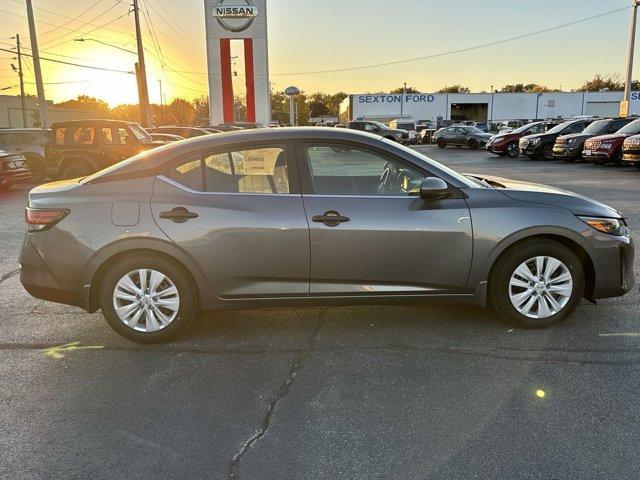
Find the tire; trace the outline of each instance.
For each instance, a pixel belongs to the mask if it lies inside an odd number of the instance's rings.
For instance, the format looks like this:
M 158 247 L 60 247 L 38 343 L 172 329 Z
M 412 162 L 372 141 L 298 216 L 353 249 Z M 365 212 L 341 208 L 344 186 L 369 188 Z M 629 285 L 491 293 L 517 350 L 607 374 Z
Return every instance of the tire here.
M 545 160 L 553 160 L 553 145 L 549 144 L 549 145 L 544 146 L 540 155 L 540 159 Z
M 473 138 L 471 138 L 468 142 L 468 146 L 470 149 L 475 150 L 478 148 L 478 141 Z
M 489 290 L 490 302 L 501 317 L 513 326 L 524 328 L 543 328 L 562 322 L 574 311 L 584 293 L 585 283 L 584 274 L 581 262 L 569 248 L 552 240 L 537 238 L 523 241 L 511 247 L 499 257 L 492 269 L 489 280 Z M 536 259 L 546 257 L 542 264 L 543 275 L 548 274 L 545 269 L 555 264 L 549 262 L 549 258 L 561 263 L 548 275 L 552 282 L 544 280 L 533 285 L 517 272 L 526 264 L 531 276 L 539 279 Z M 570 273 L 570 279 L 566 280 L 566 273 Z M 550 311 L 545 311 L 542 302 Z M 550 285 L 553 291 L 547 290 Z M 555 300 L 555 307 L 551 300 Z M 527 314 L 527 307 L 531 308 Z M 562 293 L 557 292 L 562 288 Z M 513 286 L 510 282 L 516 282 Z
M 120 335 L 135 342 L 145 344 L 162 343 L 170 340 L 186 330 L 197 315 L 199 309 L 197 289 L 193 280 L 187 271 L 177 264 L 163 257 L 149 254 L 132 254 L 121 259 L 103 276 L 99 288 L 99 301 L 102 312 L 108 324 Z M 147 287 L 152 287 L 160 277 L 165 276 L 154 289 L 161 294 L 155 297 L 151 294 L 137 299 L 131 284 L 121 282 L 127 277 L 137 289 L 140 296 L 141 277 L 139 271 L 144 269 Z M 119 316 L 116 310 L 117 306 L 126 310 Z M 126 319 L 132 322 L 132 326 L 125 324 Z M 159 300 L 164 305 L 157 305 Z M 123 299 L 123 294 L 129 296 Z M 132 306 L 127 312 L 127 306 Z
M 612 156 L 612 160 L 615 166 L 624 166 L 625 164 L 622 159 L 622 150 L 620 149 Z
M 446 143 L 444 139 L 441 137 L 436 140 L 436 143 L 439 148 L 444 148 L 446 147 Z
M 39 157 L 31 155 L 25 155 L 27 165 L 30 171 L 31 175 L 31 179 L 33 183 L 40 183 L 44 181 L 46 177 L 46 170 L 43 159 Z
M 515 158 L 519 156 L 520 152 L 519 153 L 518 143 L 516 142 L 512 142 L 507 145 L 505 152 L 506 150 L 506 155 L 510 157 L 511 158 Z
M 66 179 L 70 179 L 82 177 L 90 175 L 93 171 L 90 165 L 83 161 L 79 160 L 74 160 L 67 164 L 64 168 L 62 174 L 62 178 Z

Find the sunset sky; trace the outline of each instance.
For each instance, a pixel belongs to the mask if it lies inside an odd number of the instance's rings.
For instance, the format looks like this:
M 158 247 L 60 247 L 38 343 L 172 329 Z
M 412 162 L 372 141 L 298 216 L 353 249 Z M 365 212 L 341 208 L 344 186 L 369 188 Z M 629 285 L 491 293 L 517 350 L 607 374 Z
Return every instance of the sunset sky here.
M 427 93 L 449 84 L 459 83 L 477 91 L 515 83 L 540 83 L 554 88 L 573 89 L 597 73 L 621 74 L 625 67 L 630 8 L 585 22 L 493 46 L 401 64 L 336 73 L 299 73 L 313 71 L 369 65 L 443 53 L 497 41 L 570 22 L 630 5 L 632 0 L 537 0 L 533 2 L 510 0 L 461 0 L 455 1 L 413 0 L 268 0 L 269 54 L 272 86 L 279 91 L 292 84 L 308 92 L 318 91 L 359 93 L 391 90 L 405 83 Z M 134 23 L 128 2 L 121 0 L 33 0 L 40 48 L 43 57 L 127 71 L 133 70 L 135 55 L 101 44 L 95 40 L 113 44 L 124 49 L 135 50 Z M 159 102 L 158 79 L 162 79 L 167 100 L 177 97 L 191 98 L 207 93 L 204 23 L 204 2 L 200 0 L 140 0 L 151 102 Z M 138 102 L 134 77 L 125 73 L 111 73 L 42 61 L 46 97 L 57 102 L 84 94 L 104 99 L 111 105 Z M 11 48 L 13 34 L 20 33 L 26 54 L 30 48 L 24 0 L 1 0 L 0 5 L 0 48 Z M 17 85 L 17 76 L 11 71 L 12 54 L 0 51 L 0 88 Z M 26 60 L 25 71 L 27 93 L 35 93 L 31 61 Z M 243 91 L 242 60 L 237 62 L 236 92 Z M 0 92 L 4 94 L 19 93 L 17 87 Z M 76 38 L 92 39 L 76 43 Z

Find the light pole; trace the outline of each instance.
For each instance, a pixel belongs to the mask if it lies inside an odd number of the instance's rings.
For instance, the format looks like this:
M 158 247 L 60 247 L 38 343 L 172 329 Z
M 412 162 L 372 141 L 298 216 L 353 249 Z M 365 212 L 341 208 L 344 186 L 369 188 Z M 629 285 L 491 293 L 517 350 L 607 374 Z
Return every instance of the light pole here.
M 628 117 L 631 88 L 633 64 L 633 60 L 635 41 L 635 37 L 637 13 L 637 8 L 640 0 L 632 0 L 632 11 L 629 35 L 629 39 L 626 76 L 625 86 L 623 100 L 620 105 L 620 117 Z

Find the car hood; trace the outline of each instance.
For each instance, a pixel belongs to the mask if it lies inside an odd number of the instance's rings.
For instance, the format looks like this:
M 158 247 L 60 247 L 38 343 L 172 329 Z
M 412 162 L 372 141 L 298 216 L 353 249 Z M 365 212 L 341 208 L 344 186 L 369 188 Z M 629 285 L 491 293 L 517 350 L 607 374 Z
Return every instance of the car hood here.
M 483 180 L 506 196 L 516 200 L 570 209 L 574 214 L 580 215 L 616 218 L 621 217 L 620 212 L 609 206 L 590 198 L 567 190 L 545 185 L 491 176 L 476 174 L 466 174 L 475 178 Z
M 558 139 L 563 139 L 567 140 L 571 139 L 584 140 L 595 136 L 594 134 L 574 133 L 575 134 L 571 134 L 563 135 L 559 136 Z
M 591 137 L 591 140 L 599 141 L 601 142 L 611 140 L 618 140 L 623 139 L 629 136 L 631 136 L 631 134 L 621 134 L 616 133 L 612 134 L 602 135 L 599 136 Z
M 515 138 L 519 137 L 519 134 L 514 133 L 510 132 L 502 132 L 504 133 L 499 133 L 491 136 L 493 137 L 490 137 L 495 140 L 515 139 Z
M 493 134 L 485 133 L 472 133 L 470 136 L 474 138 L 487 140 L 492 137 L 493 137 Z

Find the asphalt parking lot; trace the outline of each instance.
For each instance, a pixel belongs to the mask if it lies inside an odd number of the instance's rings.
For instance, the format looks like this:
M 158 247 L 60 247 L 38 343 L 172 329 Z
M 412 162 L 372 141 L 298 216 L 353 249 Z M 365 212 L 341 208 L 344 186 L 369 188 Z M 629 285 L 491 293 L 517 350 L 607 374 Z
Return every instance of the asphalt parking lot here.
M 582 304 L 569 321 L 545 331 L 513 330 L 490 312 L 476 308 L 448 306 L 383 306 L 269 309 L 206 314 L 179 342 L 146 348 L 117 337 L 98 314 L 32 299 L 20 286 L 16 269 L 23 228 L 23 211 L 27 190 L 15 188 L 0 198 L 0 478 L 112 478 L 362 479 L 385 478 L 483 479 L 530 478 L 631 479 L 640 478 L 640 399 L 640 298 L 637 286 L 626 297 Z M 637 243 L 640 230 L 640 169 L 499 158 L 485 152 L 451 148 L 417 147 L 456 170 L 546 183 L 582 193 L 623 210 Z

